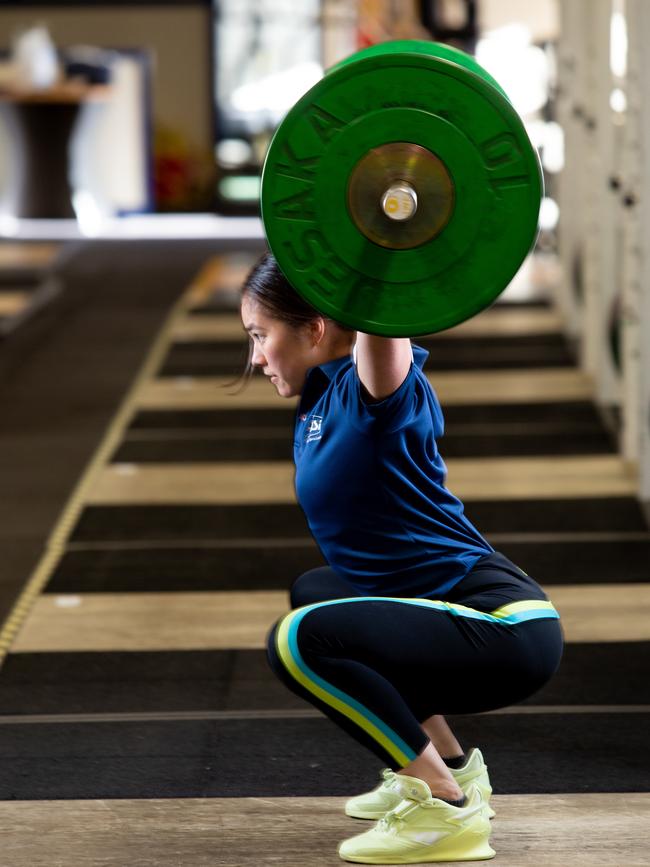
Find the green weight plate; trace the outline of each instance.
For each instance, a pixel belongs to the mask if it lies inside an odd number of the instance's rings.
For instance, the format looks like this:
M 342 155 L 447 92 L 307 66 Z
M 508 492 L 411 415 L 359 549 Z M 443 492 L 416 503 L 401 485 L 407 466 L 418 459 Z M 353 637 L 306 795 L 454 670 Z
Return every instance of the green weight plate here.
M 535 240 L 542 186 L 539 162 L 521 121 L 502 91 L 472 59 L 446 46 L 416 42 L 413 50 L 404 50 L 402 42 L 398 52 L 382 45 L 358 54 L 335 67 L 298 102 L 282 122 L 269 147 L 262 178 L 262 214 L 269 245 L 286 277 L 307 300 L 327 315 L 356 329 L 389 336 L 414 336 L 451 327 L 489 305 L 512 279 Z M 407 219 L 395 219 L 386 201 L 395 206 L 394 189 L 407 206 Z
M 365 58 L 387 55 L 414 53 L 434 57 L 454 63 L 465 68 L 470 72 L 478 75 L 501 93 L 504 97 L 508 98 L 505 92 L 494 78 L 470 55 L 458 49 L 441 43 L 429 42 L 421 40 L 392 40 L 369 47 L 353 54 L 342 60 L 327 70 L 327 74 L 334 72 L 344 66 Z

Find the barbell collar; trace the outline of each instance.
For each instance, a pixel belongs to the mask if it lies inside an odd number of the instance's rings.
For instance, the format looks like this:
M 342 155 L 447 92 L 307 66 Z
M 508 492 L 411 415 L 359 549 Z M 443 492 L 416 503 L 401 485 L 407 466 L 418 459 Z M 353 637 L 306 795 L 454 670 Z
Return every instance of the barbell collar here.
M 388 218 L 397 222 L 405 221 L 410 219 L 415 215 L 418 205 L 418 198 L 416 190 L 407 182 L 399 182 L 392 185 L 387 189 L 382 197 L 381 206 L 384 213 Z

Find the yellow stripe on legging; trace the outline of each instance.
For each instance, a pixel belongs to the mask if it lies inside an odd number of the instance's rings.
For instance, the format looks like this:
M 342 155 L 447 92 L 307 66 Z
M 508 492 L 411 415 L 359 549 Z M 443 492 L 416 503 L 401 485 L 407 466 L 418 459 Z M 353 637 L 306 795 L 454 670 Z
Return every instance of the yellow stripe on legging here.
M 292 611 L 279 622 L 275 637 L 276 651 L 282 663 L 293 679 L 318 698 L 354 722 L 374 740 L 378 743 L 403 767 L 415 759 L 416 754 L 401 737 L 374 714 L 353 698 L 322 679 L 306 665 L 298 647 L 296 637 L 299 623 L 308 612 L 321 607 L 346 603 L 358 604 L 369 601 L 389 601 L 446 611 L 455 616 L 477 619 L 507 626 L 533 619 L 560 618 L 551 602 L 543 600 L 526 600 L 507 604 L 490 613 L 481 612 L 460 604 L 434 600 L 391 597 L 355 597 L 311 604 Z
M 396 733 L 391 730 L 366 708 L 362 707 L 354 698 L 327 684 L 328 689 L 321 687 L 319 683 L 326 683 L 307 666 L 297 650 L 291 651 L 289 637 L 289 631 L 292 621 L 305 615 L 304 609 L 297 609 L 283 618 L 276 631 L 276 651 L 286 669 L 296 681 L 318 698 L 354 722 L 374 740 L 382 746 L 402 768 L 415 760 L 416 754 Z M 300 658 L 301 666 L 296 665 L 295 654 Z

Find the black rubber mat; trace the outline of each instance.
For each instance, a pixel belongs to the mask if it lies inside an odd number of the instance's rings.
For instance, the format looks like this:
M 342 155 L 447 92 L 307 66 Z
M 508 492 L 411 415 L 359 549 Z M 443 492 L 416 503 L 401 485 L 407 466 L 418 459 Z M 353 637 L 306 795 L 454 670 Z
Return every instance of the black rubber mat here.
M 578 428 L 584 431 L 594 427 L 602 431 L 602 421 L 593 403 L 584 401 L 569 401 L 560 403 L 450 404 L 444 407 L 444 416 L 447 429 L 456 425 L 542 425 L 546 428 Z M 296 408 L 288 403 L 286 407 L 260 408 L 247 407 L 243 408 L 200 410 L 140 410 L 135 415 L 128 430 L 155 429 L 192 430 L 206 428 L 230 433 L 239 432 L 243 428 L 264 428 L 279 427 L 291 431 Z
M 415 343 L 430 352 L 425 366 L 425 370 L 451 370 L 549 368 L 572 366 L 575 362 L 568 348 L 564 335 L 552 333 L 537 335 L 495 337 L 451 338 L 441 336 L 417 339 Z M 248 344 L 243 340 L 200 341 L 178 342 L 172 345 L 158 372 L 158 376 L 203 376 L 232 375 L 245 367 L 248 355 Z
M 301 719 L 229 720 L 3 725 L 0 751 L 3 773 L 0 778 L 0 800 L 100 799 L 218 797 L 351 796 L 377 784 L 382 763 L 325 718 Z M 650 790 L 650 741 L 646 734 L 650 725 L 650 713 L 547 714 L 541 713 L 450 718 L 452 726 L 464 745 L 479 744 L 486 758 L 495 794 L 598 792 L 641 792 Z
M 530 532 L 551 532 L 566 533 L 586 531 L 621 532 L 646 531 L 648 527 L 639 502 L 631 497 L 604 497 L 589 499 L 501 500 L 487 501 L 465 501 L 467 515 L 483 533 Z
M 304 710 L 310 707 L 275 678 L 269 667 L 263 650 L 226 650 L 168 652 L 133 652 L 24 653 L 8 656 L 0 680 L 0 715 L 106 713 L 236 710 Z
M 120 540 L 125 541 L 225 539 L 244 538 L 293 538 L 305 535 L 308 531 L 304 515 L 295 503 L 266 505 L 233 505 L 90 506 L 84 509 L 72 533 L 72 541 Z M 542 500 L 466 501 L 466 513 L 483 534 L 522 532 L 635 532 L 648 530 L 639 502 L 630 497 L 615 498 Z
M 449 722 L 464 745 L 478 744 L 484 752 L 495 794 L 597 792 L 650 792 L 650 744 L 646 735 L 650 721 L 650 713 L 594 713 L 586 714 L 558 713 L 522 715 L 494 715 L 467 717 L 450 717 Z M 612 739 L 613 730 L 621 740 Z
M 200 432 L 191 437 L 170 433 L 163 439 L 159 435 L 143 436 L 141 432 L 136 439 L 126 440 L 116 449 L 111 458 L 111 462 L 148 463 L 183 463 L 245 461 L 253 458 L 258 461 L 291 461 L 293 445 L 290 431 L 273 428 L 255 428 L 224 435 L 221 431 Z M 445 436 L 439 440 L 439 449 L 444 458 L 538 456 L 551 455 L 579 455 L 612 453 L 616 451 L 612 439 L 603 431 L 590 429 L 581 431 L 554 429 L 548 432 L 537 429 L 533 431 L 501 430 L 495 433 L 475 425 L 471 432 L 457 433 L 448 425 Z
M 142 548 L 134 550 L 126 548 L 68 552 L 64 554 L 46 588 L 48 593 L 77 593 L 108 592 L 115 593 L 228 591 L 273 590 L 287 590 L 296 577 L 309 569 L 322 565 L 324 561 L 314 542 L 306 535 L 302 543 L 280 547 L 269 544 L 252 545 L 250 542 L 216 549 L 199 547 L 154 549 Z
M 128 542 L 134 540 L 140 541 L 163 540 L 191 541 L 205 539 L 261 538 L 276 539 L 299 537 L 309 534 L 304 514 L 296 504 L 248 505 L 225 504 L 212 506 L 194 505 L 172 506 L 91 506 L 84 509 L 71 536 L 72 541 L 111 540 Z
M 537 430 L 533 432 L 526 430 L 509 429 L 496 431 L 476 428 L 470 431 L 462 432 L 448 425 L 444 436 L 439 440 L 439 449 L 444 458 L 482 457 L 487 459 L 496 457 L 557 456 L 584 455 L 615 453 L 617 449 L 613 440 L 604 430 L 592 429 L 583 430 L 567 429 Z
M 573 401 L 557 402 L 470 404 L 448 404 L 444 406 L 444 414 L 446 425 L 486 424 L 519 425 L 523 424 L 548 426 L 578 427 L 584 430 L 591 426 L 601 429 L 602 420 L 593 403 L 585 401 Z
M 26 295 L 26 300 L 37 291 L 46 275 L 46 272 L 36 273 L 32 275 L 24 275 L 11 278 L 4 274 L 2 269 L 0 272 L 0 299 L 4 296 L 10 296 L 18 292 Z
M 238 313 L 239 309 L 239 287 L 233 287 L 230 291 L 226 292 L 221 291 L 197 306 L 187 310 L 187 315 L 192 316 L 209 316 L 222 313 Z
M 294 409 L 196 411 L 151 411 L 139 413 L 111 458 L 113 462 L 193 462 L 246 461 L 254 455 L 257 460 L 282 461 L 292 460 L 292 433 Z M 567 404 L 511 405 L 450 406 L 445 413 L 445 434 L 439 443 L 442 454 L 448 458 L 481 456 L 490 457 L 504 456 L 592 454 L 613 453 L 616 449 L 615 438 L 608 432 L 591 404 L 579 402 Z
M 502 552 L 530 574 L 535 576 L 545 586 L 560 584 L 647 583 L 650 570 L 650 534 L 638 538 L 599 539 L 575 541 L 555 539 L 545 542 L 502 542 L 496 545 Z
M 227 544 L 222 547 L 203 547 L 196 545 L 185 547 L 109 547 L 65 552 L 45 589 L 46 593 L 94 593 L 235 591 L 256 590 L 286 590 L 297 576 L 324 563 L 315 543 L 306 535 L 300 542 L 275 545 L 271 542 Z M 643 583 L 647 581 L 650 558 L 650 534 L 645 538 L 612 541 L 595 536 L 592 540 L 571 541 L 503 542 L 493 544 L 545 587 L 561 584 Z
M 232 286 L 222 287 L 203 303 L 188 310 L 188 314 L 199 316 L 225 312 L 238 312 L 239 304 L 240 286 L 233 284 Z M 542 297 L 513 301 L 497 300 L 493 306 L 498 309 L 551 309 L 551 300 Z M 251 260 L 251 266 L 255 263 Z
M 0 716 L 42 714 L 133 713 L 222 711 L 310 709 L 309 705 L 296 696 L 275 678 L 267 663 L 265 651 L 260 649 L 145 652 L 22 653 L 10 655 L 5 662 L 0 680 Z M 640 705 L 650 704 L 650 642 L 611 642 L 606 644 L 588 643 L 567 644 L 559 670 L 549 684 L 523 704 L 532 706 L 557 706 Z
M 650 704 L 650 641 L 640 642 L 566 643 L 559 670 L 547 685 L 534 696 L 523 703 L 527 705 L 641 705 Z
M 290 435 L 295 415 L 295 407 L 287 402 L 286 407 L 272 408 L 244 408 L 201 410 L 140 410 L 135 414 L 127 432 L 146 430 L 177 430 L 181 431 L 205 429 L 233 433 L 249 427 L 254 428 L 282 428 Z
M 206 432 L 203 436 L 181 437 L 168 433 L 164 439 L 156 436 L 146 437 L 139 436 L 136 441 L 125 441 L 115 450 L 110 460 L 114 463 L 183 463 L 248 461 L 291 462 L 293 458 L 293 448 L 291 432 L 271 428 L 239 432 L 233 435 L 224 435 L 220 432 Z

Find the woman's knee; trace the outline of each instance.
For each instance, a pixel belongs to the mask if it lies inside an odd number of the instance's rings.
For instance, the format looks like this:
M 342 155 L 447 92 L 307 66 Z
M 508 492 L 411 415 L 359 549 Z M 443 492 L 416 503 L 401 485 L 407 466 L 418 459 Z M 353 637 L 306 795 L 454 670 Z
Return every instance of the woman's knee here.
M 336 637 L 337 629 L 330 624 L 332 612 L 315 608 L 301 615 L 294 615 L 291 611 L 284 615 L 277 621 L 268 633 L 266 645 L 267 660 L 272 670 L 285 681 L 293 676 L 287 668 L 287 664 L 296 661 L 296 657 L 312 665 L 322 654 L 327 655 L 339 649 L 340 639 Z M 293 636 L 290 642 L 286 631 L 282 628 L 284 621 L 289 621 L 289 629 Z M 292 630 L 291 623 L 297 616 L 299 621 L 298 629 Z M 329 635 L 333 631 L 334 637 Z
M 269 631 L 266 641 L 266 647 L 267 659 L 273 668 L 273 663 L 277 659 L 276 642 L 276 634 L 282 618 L 280 618 Z
M 301 659 L 310 660 L 310 651 L 311 637 L 310 632 L 299 628 L 290 644 L 287 639 L 287 635 L 282 631 L 283 623 L 287 618 L 292 618 L 293 614 L 289 613 L 280 618 L 271 629 L 267 637 L 266 655 L 269 666 L 277 678 L 296 694 L 311 701 L 310 694 L 300 682 L 299 670 L 300 666 L 295 663 Z
M 277 642 L 277 633 L 284 619 L 288 615 L 285 615 L 276 622 L 267 635 L 266 648 L 266 655 L 269 666 L 276 676 L 280 679 L 286 682 L 291 679 L 283 663 L 278 651 Z

